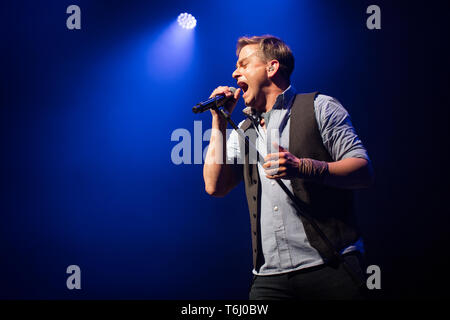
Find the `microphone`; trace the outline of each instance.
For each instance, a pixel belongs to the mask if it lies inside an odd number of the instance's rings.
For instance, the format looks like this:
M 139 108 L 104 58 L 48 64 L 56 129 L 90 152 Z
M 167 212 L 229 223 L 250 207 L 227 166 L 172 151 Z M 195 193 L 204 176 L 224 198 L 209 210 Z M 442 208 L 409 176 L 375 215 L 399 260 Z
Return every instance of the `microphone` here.
M 199 103 L 192 108 L 193 113 L 201 113 L 214 107 L 218 107 L 222 106 L 229 101 L 234 99 L 234 96 L 231 96 L 227 97 L 224 95 L 219 95 Z M 230 91 L 234 94 L 237 89 L 233 87 L 230 87 Z

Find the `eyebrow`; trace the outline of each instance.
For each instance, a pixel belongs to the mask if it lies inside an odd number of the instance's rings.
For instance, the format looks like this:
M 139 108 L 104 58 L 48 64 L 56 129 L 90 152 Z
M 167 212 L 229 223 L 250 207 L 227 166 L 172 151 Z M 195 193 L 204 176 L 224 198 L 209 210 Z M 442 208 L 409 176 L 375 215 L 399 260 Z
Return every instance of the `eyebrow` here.
M 257 54 L 257 52 L 254 52 L 250 54 L 242 59 L 237 61 L 236 66 L 236 68 L 240 67 L 238 66 L 241 65 L 252 56 Z
M 241 60 L 237 61 L 236 66 L 236 68 L 238 68 L 240 64 L 241 65 L 246 61 L 247 61 L 249 57 L 250 56 L 246 57 Z

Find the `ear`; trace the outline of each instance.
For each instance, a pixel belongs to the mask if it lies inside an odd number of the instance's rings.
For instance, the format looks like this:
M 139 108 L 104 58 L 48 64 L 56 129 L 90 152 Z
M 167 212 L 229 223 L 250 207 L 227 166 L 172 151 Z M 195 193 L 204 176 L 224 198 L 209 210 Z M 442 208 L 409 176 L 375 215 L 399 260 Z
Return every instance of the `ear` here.
M 279 67 L 280 65 L 278 60 L 272 60 L 268 62 L 267 70 L 268 74 L 268 77 L 271 78 L 276 74 L 279 69 Z

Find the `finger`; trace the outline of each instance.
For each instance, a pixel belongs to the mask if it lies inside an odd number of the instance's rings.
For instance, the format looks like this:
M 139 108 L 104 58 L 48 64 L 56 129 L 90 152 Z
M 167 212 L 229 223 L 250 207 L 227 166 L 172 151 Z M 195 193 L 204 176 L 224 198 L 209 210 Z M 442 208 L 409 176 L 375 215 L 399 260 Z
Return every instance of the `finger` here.
M 264 163 L 263 166 L 264 169 L 273 168 L 278 168 L 279 166 L 279 162 L 277 161 L 268 161 Z
M 287 171 L 286 167 L 282 167 L 278 168 L 270 169 L 265 169 L 266 176 L 267 175 L 271 175 L 269 176 L 277 175 L 283 173 L 285 173 Z
M 265 176 L 269 179 L 275 179 L 282 178 L 287 176 L 287 175 L 284 171 L 284 173 L 273 175 L 267 175 Z
M 278 153 L 272 153 L 267 155 L 264 159 L 265 163 L 266 162 L 270 160 L 277 160 L 281 158 L 283 158 L 287 155 L 286 154 L 285 152 L 280 152 Z
M 227 97 L 234 97 L 232 98 L 236 100 L 235 95 L 236 91 L 234 94 L 230 89 L 230 87 L 226 87 L 226 88 L 223 94 L 224 95 Z
M 229 90 L 226 90 L 224 93 L 224 95 L 228 97 L 233 96 L 234 97 L 233 93 Z
M 216 97 L 214 96 L 221 95 L 225 95 L 227 96 L 232 95 L 231 91 L 228 86 L 219 86 L 213 91 L 209 98 Z
M 218 95 L 223 93 L 224 91 L 223 87 L 216 87 L 218 88 L 214 89 L 209 98 L 212 98 Z
M 274 148 L 279 150 L 279 152 L 288 152 L 288 150 L 279 145 L 277 142 L 273 142 L 272 144 Z
M 278 170 L 274 169 L 265 169 L 265 174 L 271 176 L 276 175 L 278 172 Z
M 278 153 L 271 153 L 267 155 L 266 156 L 264 159 L 265 162 L 275 159 L 276 160 L 279 158 Z
M 224 88 L 223 96 L 224 95 L 228 97 L 233 96 L 233 92 L 229 89 L 231 88 L 227 86 L 225 87 Z
M 237 100 L 239 99 L 241 91 L 241 88 L 239 88 L 235 91 L 234 95 L 234 99 Z

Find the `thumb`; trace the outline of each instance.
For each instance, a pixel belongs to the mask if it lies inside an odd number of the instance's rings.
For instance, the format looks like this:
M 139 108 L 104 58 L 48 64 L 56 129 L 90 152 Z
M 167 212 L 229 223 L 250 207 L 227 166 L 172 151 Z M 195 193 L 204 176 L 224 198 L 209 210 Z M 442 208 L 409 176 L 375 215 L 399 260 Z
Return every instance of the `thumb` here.
M 279 150 L 279 152 L 288 152 L 288 150 L 279 145 L 277 142 L 273 142 L 272 144 L 274 148 Z
M 234 95 L 234 99 L 237 100 L 239 99 L 241 91 L 241 88 L 239 88 L 235 91 Z

